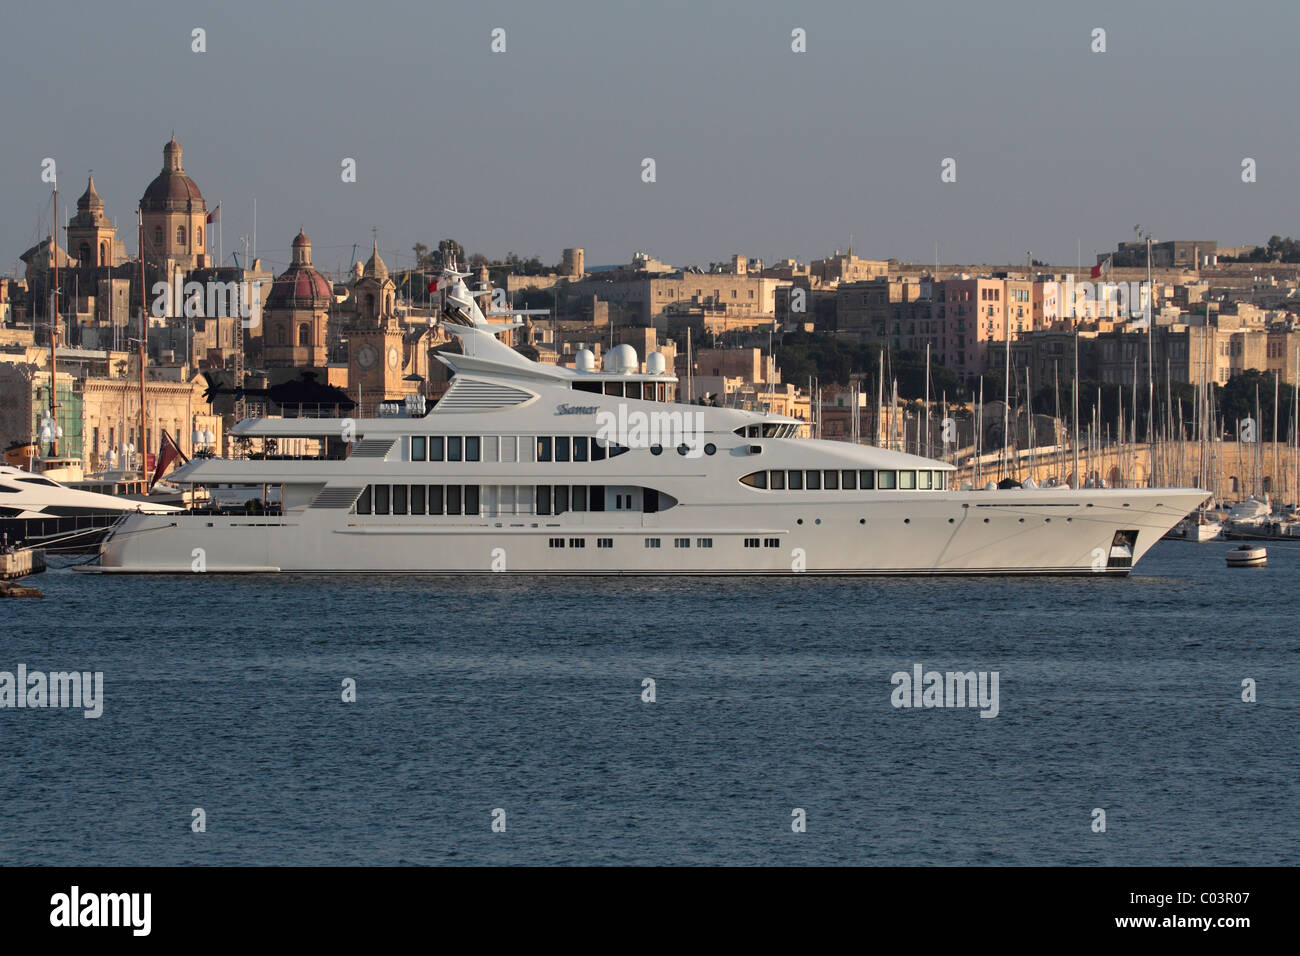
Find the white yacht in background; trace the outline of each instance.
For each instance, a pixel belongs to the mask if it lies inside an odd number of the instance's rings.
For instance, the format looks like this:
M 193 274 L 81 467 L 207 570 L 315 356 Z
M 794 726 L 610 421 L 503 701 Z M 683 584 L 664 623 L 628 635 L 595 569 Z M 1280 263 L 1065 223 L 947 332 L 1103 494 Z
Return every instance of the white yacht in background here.
M 262 418 L 237 423 L 232 434 L 249 439 L 317 438 L 321 456 L 294 460 L 192 460 L 168 477 L 177 484 L 254 486 L 272 491 L 275 501 L 239 510 L 126 516 L 103 542 L 98 569 L 103 572 L 392 572 L 604 574 L 1126 574 L 1151 546 L 1210 495 L 1205 490 L 1024 488 L 970 491 L 953 488 L 947 463 L 869 446 L 795 437 L 803 422 L 774 414 L 676 403 L 676 381 L 658 352 L 647 357 L 645 372 L 629 345 L 613 348 L 599 371 L 590 352 L 579 353 L 577 369 L 535 363 L 499 341 L 468 290 L 460 273 L 447 273 L 451 283 L 445 326 L 459 338 L 463 353 L 438 356 L 455 373 L 447 393 L 427 410 L 419 398 L 376 418 Z
M 10 544 L 62 544 L 85 546 L 102 536 L 122 515 L 143 510 L 153 513 L 176 512 L 179 508 L 69 488 L 45 474 L 28 471 L 7 465 L 0 465 L 0 539 Z

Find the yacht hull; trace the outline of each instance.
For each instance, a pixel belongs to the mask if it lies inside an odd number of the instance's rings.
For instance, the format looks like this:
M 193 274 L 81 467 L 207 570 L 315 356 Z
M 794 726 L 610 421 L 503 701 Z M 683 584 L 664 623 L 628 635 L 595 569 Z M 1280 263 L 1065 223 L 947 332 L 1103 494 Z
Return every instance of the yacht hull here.
M 1014 489 L 1002 491 L 872 494 L 869 499 L 798 503 L 679 505 L 662 513 L 570 512 L 560 516 L 509 515 L 444 518 L 357 515 L 307 507 L 278 516 L 128 515 L 103 542 L 97 570 L 115 573 L 404 572 L 408 573 L 703 574 L 1126 574 L 1151 546 L 1208 496 L 1197 489 L 1080 490 Z

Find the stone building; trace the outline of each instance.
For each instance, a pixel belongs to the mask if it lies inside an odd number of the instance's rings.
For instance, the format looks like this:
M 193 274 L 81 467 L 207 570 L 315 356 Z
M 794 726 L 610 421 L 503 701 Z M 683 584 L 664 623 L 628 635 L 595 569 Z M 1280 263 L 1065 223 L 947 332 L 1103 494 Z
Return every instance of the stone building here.
M 178 269 L 185 272 L 209 265 L 205 251 L 206 203 L 196 184 L 186 173 L 182 164 L 182 147 L 173 137 L 164 147 L 164 162 L 162 170 L 146 189 L 140 203 L 143 219 L 146 260 L 168 277 Z
M 324 368 L 328 361 L 329 314 L 335 302 L 331 284 L 312 264 L 310 240 L 301 229 L 293 241 L 292 264 L 274 282 L 263 304 L 263 333 L 264 363 L 267 368 L 300 367 Z M 384 292 L 366 294 L 383 296 Z
M 119 266 L 127 260 L 123 241 L 117 238 L 115 225 L 105 214 L 105 202 L 96 190 L 92 174 L 88 179 L 86 191 L 77 201 L 77 213 L 69 220 L 66 233 L 68 249 L 82 268 Z

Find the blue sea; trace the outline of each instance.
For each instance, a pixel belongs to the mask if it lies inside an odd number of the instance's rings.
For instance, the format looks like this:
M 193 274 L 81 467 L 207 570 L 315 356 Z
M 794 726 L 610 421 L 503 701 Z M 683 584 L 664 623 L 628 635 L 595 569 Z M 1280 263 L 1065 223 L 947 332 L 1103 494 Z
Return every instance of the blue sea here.
M 48 596 L 0 601 L 0 669 L 103 671 L 103 716 L 86 720 L 79 710 L 0 709 L 0 859 L 11 864 L 1295 864 L 1300 858 L 1300 550 L 1273 544 L 1267 569 L 1226 569 L 1226 543 L 1161 542 L 1128 579 L 562 578 L 519 576 L 98 576 L 60 568 L 28 580 Z M 998 716 L 982 719 L 978 708 L 895 708 L 891 674 L 923 670 L 998 672 Z M 1242 701 L 1245 679 L 1255 681 L 1257 701 Z M 346 679 L 355 680 L 356 702 L 342 700 Z M 202 808 L 206 830 L 194 832 L 195 808 Z

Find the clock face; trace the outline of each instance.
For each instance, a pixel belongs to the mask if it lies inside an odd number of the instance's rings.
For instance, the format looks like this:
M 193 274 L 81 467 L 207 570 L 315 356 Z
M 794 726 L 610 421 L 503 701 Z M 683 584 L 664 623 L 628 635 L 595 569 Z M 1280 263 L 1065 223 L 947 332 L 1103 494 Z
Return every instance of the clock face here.
M 357 353 L 357 364 L 362 368 L 370 368 L 374 366 L 378 358 L 378 351 L 372 346 L 368 344 L 361 347 Z
M 388 354 L 388 364 L 391 369 L 395 370 L 398 368 L 400 357 L 399 353 L 395 347 L 390 347 Z

